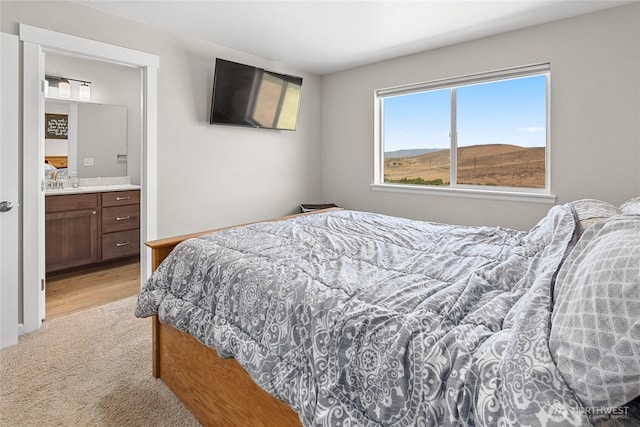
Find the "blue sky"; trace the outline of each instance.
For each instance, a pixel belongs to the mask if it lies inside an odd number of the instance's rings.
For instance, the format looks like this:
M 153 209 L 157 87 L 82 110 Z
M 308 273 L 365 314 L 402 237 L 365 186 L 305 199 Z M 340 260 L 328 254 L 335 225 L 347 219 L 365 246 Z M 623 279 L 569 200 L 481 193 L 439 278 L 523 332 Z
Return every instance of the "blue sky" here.
M 486 144 L 510 144 L 531 147 L 545 147 L 546 105 L 546 77 L 542 75 L 460 87 L 457 90 L 458 128 L 458 146 Z M 432 91 L 386 98 L 384 102 L 385 123 L 384 148 L 386 152 L 404 149 L 427 148 L 450 148 L 450 89 Z

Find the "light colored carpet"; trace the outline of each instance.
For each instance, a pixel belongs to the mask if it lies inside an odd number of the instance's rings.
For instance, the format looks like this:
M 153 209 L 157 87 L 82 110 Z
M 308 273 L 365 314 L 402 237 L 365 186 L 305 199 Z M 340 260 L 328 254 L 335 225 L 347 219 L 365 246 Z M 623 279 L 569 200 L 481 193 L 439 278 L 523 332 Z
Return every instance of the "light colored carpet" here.
M 135 296 L 103 306 L 44 322 L 41 330 L 21 336 L 18 344 L 0 351 L 0 426 L 200 426 L 194 417 L 162 382 L 151 375 L 151 320 L 134 318 Z

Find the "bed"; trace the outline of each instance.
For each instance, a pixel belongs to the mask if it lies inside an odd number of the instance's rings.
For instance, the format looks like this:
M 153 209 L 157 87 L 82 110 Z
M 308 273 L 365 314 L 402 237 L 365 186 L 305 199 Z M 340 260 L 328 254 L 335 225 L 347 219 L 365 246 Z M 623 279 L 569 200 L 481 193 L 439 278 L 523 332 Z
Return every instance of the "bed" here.
M 153 316 L 154 376 L 162 378 L 204 425 L 395 425 L 589 425 L 600 419 L 625 418 L 628 406 L 640 393 L 640 200 L 634 199 L 619 208 L 592 199 L 555 207 L 528 233 L 499 227 L 465 227 L 416 221 L 363 212 L 333 209 L 205 233 L 151 242 L 155 272 L 141 290 L 135 315 L 142 317 Z

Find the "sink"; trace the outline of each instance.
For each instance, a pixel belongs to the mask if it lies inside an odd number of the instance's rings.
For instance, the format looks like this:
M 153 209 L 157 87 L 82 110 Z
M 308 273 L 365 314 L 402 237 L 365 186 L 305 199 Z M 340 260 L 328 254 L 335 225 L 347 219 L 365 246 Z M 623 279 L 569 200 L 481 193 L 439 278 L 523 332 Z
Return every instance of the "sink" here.
M 81 190 L 78 186 L 78 188 L 69 187 L 67 188 L 59 188 L 45 189 L 45 194 L 63 194 L 68 193 L 81 192 Z

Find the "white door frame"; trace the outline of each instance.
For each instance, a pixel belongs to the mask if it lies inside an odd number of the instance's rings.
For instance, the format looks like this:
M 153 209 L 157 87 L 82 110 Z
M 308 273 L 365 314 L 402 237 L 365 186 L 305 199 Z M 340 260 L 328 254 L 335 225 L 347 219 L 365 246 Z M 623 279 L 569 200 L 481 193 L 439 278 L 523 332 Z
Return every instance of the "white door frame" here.
M 157 238 L 157 74 L 159 66 L 159 56 L 152 54 L 27 25 L 20 23 L 20 38 L 23 43 L 23 272 L 23 329 L 19 332 L 24 333 L 38 329 L 44 316 L 44 281 L 45 277 L 44 222 L 43 143 L 44 65 L 41 54 L 46 51 L 80 56 L 140 68 L 142 72 L 142 100 L 141 211 L 141 279 L 146 279 L 151 272 L 150 251 L 143 242 Z
M 0 219 L 2 226 L 0 235 L 0 348 L 16 344 L 18 340 L 18 332 L 19 314 L 18 309 L 19 271 L 18 262 L 20 205 L 19 200 L 19 173 L 18 168 L 19 150 L 18 117 L 19 93 L 19 41 L 17 36 L 1 32 L 0 45 L 1 64 L 0 77 L 0 127 L 1 131 L 0 162 L 0 201 L 10 201 L 14 207 L 9 211 L 0 213 Z

